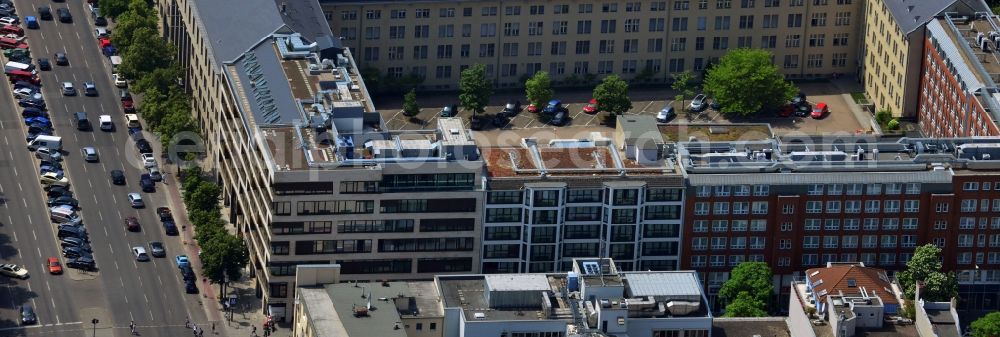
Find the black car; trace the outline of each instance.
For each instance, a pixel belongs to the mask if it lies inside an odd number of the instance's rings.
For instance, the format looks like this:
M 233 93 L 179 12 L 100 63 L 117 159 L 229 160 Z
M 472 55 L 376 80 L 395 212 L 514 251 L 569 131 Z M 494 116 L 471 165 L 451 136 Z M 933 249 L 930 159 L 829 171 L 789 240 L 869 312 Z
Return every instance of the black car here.
M 66 258 L 70 258 L 91 257 L 92 259 L 92 254 L 80 247 L 64 247 L 62 250 L 62 256 Z
M 194 280 L 188 280 L 186 281 L 185 282 L 185 289 L 186 293 L 191 294 L 195 294 L 199 293 L 199 291 Z
M 453 117 L 457 115 L 457 107 L 454 105 L 448 105 L 443 108 L 440 113 L 441 117 Z
M 15 89 L 27 88 L 37 92 L 39 91 L 39 86 L 35 85 L 28 81 L 18 81 L 14 83 L 14 89 L 17 90 Z
M 47 6 L 41 6 L 43 7 L 38 7 L 38 11 L 39 17 L 42 20 L 52 20 L 53 18 L 49 7 Z
M 81 249 L 86 252 L 92 252 L 92 249 L 90 245 L 82 239 L 73 237 L 64 238 L 60 241 L 60 245 L 62 248 L 71 247 L 76 247 Z
M 179 268 L 183 278 L 185 281 L 192 280 L 190 281 L 196 280 L 196 277 L 194 273 L 192 268 L 188 265 L 184 265 L 184 266 Z
M 553 125 L 558 126 L 562 126 L 566 124 L 567 122 L 567 113 L 564 111 L 560 111 L 554 115 L 549 122 Z
M 50 166 L 56 168 L 61 169 L 62 167 L 60 162 L 54 161 L 41 160 L 39 165 L 42 166 Z M 52 186 L 53 188 L 58 187 L 64 187 L 62 186 Z
M 126 184 L 125 176 L 122 170 L 112 170 L 110 173 L 111 179 L 114 185 L 122 185 Z
M 54 57 L 56 61 L 56 64 L 62 66 L 67 66 L 68 64 L 68 59 L 65 53 L 59 52 L 60 53 L 55 53 Z
M 28 305 L 23 305 L 20 310 L 21 320 L 22 325 L 29 325 L 37 323 L 37 318 L 32 306 Z
M 51 70 L 51 65 L 48 58 L 40 58 L 37 60 L 38 68 L 41 70 L 46 71 Z
M 18 105 L 25 108 L 30 107 L 37 108 L 43 110 L 46 108 L 46 104 L 43 99 L 28 98 L 26 99 L 22 99 L 18 101 Z
M 803 104 L 807 104 L 806 95 L 802 92 L 800 92 L 794 96 L 791 101 L 792 105 L 797 107 Z
M 88 241 L 87 234 L 85 230 L 81 228 L 75 228 L 73 229 L 67 228 L 64 230 L 59 230 L 57 235 L 60 239 L 69 238 L 78 238 L 83 241 Z
M 46 113 L 40 109 L 33 107 L 26 107 L 22 112 L 22 116 L 23 118 L 34 117 L 47 117 L 47 113 Z
M 107 26 L 108 22 L 106 18 L 102 16 L 99 16 L 95 18 L 95 26 L 102 27 L 103 27 Z
M 78 200 L 72 197 L 68 196 L 62 196 L 58 197 L 52 197 L 48 199 L 47 203 L 50 208 L 55 206 L 66 205 L 71 206 L 75 208 L 78 206 Z
M 492 123 L 496 128 L 501 128 L 509 123 L 510 119 L 504 114 L 500 113 L 502 114 L 498 114 L 492 119 Z
M 72 15 L 70 13 L 68 9 L 69 8 L 60 8 L 56 9 L 57 16 L 59 17 L 59 21 L 63 23 L 72 23 L 73 21 Z
M 179 235 L 179 232 L 177 227 L 175 223 L 171 221 L 164 221 L 163 224 L 164 230 L 166 235 L 173 236 Z
M 501 114 L 507 117 L 513 117 L 517 115 L 521 110 L 521 105 L 520 101 L 514 101 L 512 102 L 507 102 L 504 108 L 501 112 Z
M 485 125 L 486 125 L 487 121 L 487 119 L 483 118 L 473 117 L 471 120 L 470 124 L 470 128 L 477 131 L 482 130 Z
M 68 196 L 72 196 L 72 192 L 67 188 L 63 186 L 55 186 L 49 190 L 46 194 L 48 198 L 57 197 Z
M 151 146 L 147 140 L 143 139 L 140 139 L 136 141 L 136 146 L 138 151 L 142 154 L 153 153 Z
M 812 106 L 806 102 L 804 102 L 797 105 L 794 105 L 795 107 L 793 114 L 798 117 L 805 117 L 809 116 L 812 110 Z
M 140 179 L 140 185 L 143 192 L 155 192 L 155 184 L 149 174 L 142 174 L 141 178 Z
M 90 257 L 85 256 L 69 260 L 66 264 L 68 267 L 73 268 L 85 270 L 92 270 L 96 269 L 96 262 Z

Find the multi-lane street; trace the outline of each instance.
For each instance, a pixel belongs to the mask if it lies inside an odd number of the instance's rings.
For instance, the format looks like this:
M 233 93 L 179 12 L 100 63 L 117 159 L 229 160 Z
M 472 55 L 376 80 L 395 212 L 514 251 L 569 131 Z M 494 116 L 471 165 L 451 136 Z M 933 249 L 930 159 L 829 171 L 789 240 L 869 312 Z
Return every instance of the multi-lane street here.
M 44 191 L 38 181 L 38 160 L 25 147 L 25 129 L 16 100 L 10 95 L 11 87 L 5 80 L 0 87 L 0 148 L 0 194 L 3 198 L 0 210 L 0 261 L 26 266 L 31 275 L 27 280 L 0 277 L 0 336 L 89 336 L 94 333 L 92 319 L 98 319 L 96 334 L 106 336 L 129 336 L 129 323 L 134 321 L 141 336 L 182 336 L 192 331 L 184 326 L 187 319 L 194 323 L 207 324 L 202 294 L 185 294 L 184 285 L 173 259 L 176 254 L 186 254 L 180 236 L 166 236 L 155 213 L 155 207 L 168 206 L 163 184 L 157 182 L 157 192 L 140 192 L 139 177 L 145 171 L 125 125 L 118 90 L 111 81 L 111 66 L 98 47 L 92 19 L 84 1 L 52 2 L 45 0 L 15 0 L 19 17 L 37 14 L 36 7 L 70 8 L 74 23 L 62 23 L 57 20 L 39 20 L 39 29 L 25 29 L 33 59 L 46 57 L 54 61 L 53 53 L 64 52 L 69 58 L 69 66 L 52 65 L 52 71 L 39 71 L 43 93 L 56 134 L 62 137 L 64 159 L 63 166 L 89 235 L 98 270 L 90 273 L 68 268 L 63 275 L 50 275 L 45 265 L 47 258 L 61 256 L 54 224 L 49 220 Z M 164 242 L 167 258 L 153 258 L 147 262 L 137 262 L 130 249 L 135 246 L 149 247 L 151 241 Z M 21 327 L 18 307 L 32 304 L 38 316 L 38 324 Z M 92 131 L 78 131 L 72 114 L 85 111 L 94 127 Z M 98 129 L 98 115 L 111 115 L 116 128 L 112 133 Z M 141 193 L 147 208 L 132 209 L 126 197 L 131 191 Z M 123 169 L 127 178 L 127 185 L 112 185 L 108 172 Z M 83 160 L 80 149 L 88 146 L 96 148 L 100 159 L 90 163 Z M 126 231 L 123 218 L 136 216 L 143 228 L 138 232 Z M 72 82 L 81 93 L 75 96 L 62 96 L 61 82 Z M 96 97 L 83 96 L 82 91 L 84 81 L 92 81 L 100 94 Z M 171 184 L 174 177 L 167 175 L 164 180 Z

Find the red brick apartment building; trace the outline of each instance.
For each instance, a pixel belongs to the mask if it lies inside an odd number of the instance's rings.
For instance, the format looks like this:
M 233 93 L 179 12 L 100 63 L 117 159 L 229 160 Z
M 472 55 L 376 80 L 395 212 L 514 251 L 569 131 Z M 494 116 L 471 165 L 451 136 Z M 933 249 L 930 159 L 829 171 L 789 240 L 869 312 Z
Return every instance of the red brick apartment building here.
M 903 139 L 896 141 L 845 138 L 816 143 L 785 139 L 741 142 L 678 142 L 677 155 L 688 184 L 685 206 L 681 269 L 697 269 L 712 298 L 727 278 L 730 269 L 742 261 L 763 261 L 772 265 L 781 294 L 787 294 L 790 281 L 801 278 L 804 270 L 834 262 L 859 262 L 891 271 L 903 268 L 917 246 L 931 242 L 943 247 L 945 268 L 958 271 L 963 285 L 974 284 L 979 287 L 963 287 L 964 291 L 975 291 L 984 299 L 980 306 L 996 308 L 1000 279 L 1000 192 L 994 188 L 1000 181 L 1000 161 L 991 159 L 1000 155 L 1000 139 Z
M 1000 118 L 1000 94 L 996 82 L 1000 73 L 1000 29 L 995 18 L 989 12 L 972 16 L 944 15 L 928 23 L 926 31 L 918 107 L 919 126 L 927 137 L 954 137 L 999 136 L 1000 132 L 997 122 Z

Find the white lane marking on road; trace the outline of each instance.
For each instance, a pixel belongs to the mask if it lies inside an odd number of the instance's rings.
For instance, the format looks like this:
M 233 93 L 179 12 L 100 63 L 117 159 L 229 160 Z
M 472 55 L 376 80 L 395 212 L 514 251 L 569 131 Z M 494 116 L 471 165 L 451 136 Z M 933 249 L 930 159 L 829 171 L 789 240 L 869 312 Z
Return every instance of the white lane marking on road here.
M 112 246 L 109 244 L 110 251 L 112 255 L 114 254 L 113 250 L 113 246 Z M 118 261 L 115 261 L 116 269 L 118 269 L 117 262 Z
M 41 39 L 45 40 L 44 39 L 44 33 L 42 32 L 40 32 L 40 35 Z
M 138 267 L 137 263 L 135 259 L 133 259 L 133 262 L 132 260 L 134 267 L 135 268 L 137 269 Z
M 76 35 L 78 38 L 79 39 L 80 39 L 79 30 L 78 32 L 77 30 Z
M 38 257 L 41 258 L 42 254 L 41 255 L 40 247 L 37 247 L 36 245 L 36 249 Z
M 22 202 L 23 202 L 25 208 L 27 208 L 28 207 L 26 201 L 26 199 L 22 198 Z
M 133 312 L 129 312 L 130 318 L 133 322 L 134 321 L 134 317 L 132 313 Z M 127 299 L 127 295 L 126 298 L 126 303 L 128 303 Z
M 118 154 L 119 158 L 120 157 L 122 156 L 119 149 L 116 147 L 115 149 L 117 154 Z M 114 137 L 113 135 L 112 137 Z
M 650 101 L 640 112 L 640 113 L 645 112 L 646 112 L 646 110 L 656 101 Z
M 96 196 L 96 194 L 94 195 L 93 196 L 95 203 L 95 204 L 99 204 L 99 202 Z M 89 180 L 88 181 L 89 183 Z M 92 188 L 92 185 L 91 186 Z
M 69 111 L 68 105 L 64 104 L 64 106 L 65 110 Z
M 98 213 L 100 220 L 101 218 L 102 223 L 104 221 L 102 212 L 99 211 L 99 215 Z
M 37 241 L 37 235 L 35 230 L 32 230 L 33 239 Z M 40 249 L 39 251 L 39 256 L 40 254 Z M 38 248 L 40 247 L 35 247 Z
M 45 46 L 44 46 L 46 53 L 46 54 L 50 54 L 49 50 L 47 45 Z
M 29 224 L 33 224 L 33 222 L 30 213 L 29 215 L 28 213 L 27 218 Z
M 118 218 L 122 218 L 122 216 L 120 212 L 121 211 L 117 211 L 118 215 Z M 116 199 L 115 202 L 117 203 Z
M 21 184 L 20 183 L 19 181 L 18 183 L 19 191 L 23 191 L 23 188 Z M 16 172 L 16 167 L 15 170 L 15 175 L 17 175 Z
M 74 137 L 74 139 L 78 144 L 79 142 L 79 141 L 78 137 L 76 133 L 73 133 Z M 67 109 L 68 111 L 68 108 Z
M 62 37 L 61 32 L 57 32 L 58 35 L 60 40 L 62 40 Z
M 88 68 L 90 68 L 89 63 L 89 61 L 85 59 L 85 66 Z
M 163 285 L 163 282 L 160 276 L 158 275 L 157 274 L 158 283 L 159 281 L 160 285 Z
M 129 303 L 127 295 L 123 294 L 124 299 L 127 304 Z M 124 289 L 124 285 L 122 281 L 122 286 Z M 130 318 L 132 315 L 130 311 L 130 313 Z
M 155 320 L 155 319 L 151 310 L 148 311 L 150 318 L 150 320 Z
M 89 184 L 90 188 L 93 188 L 93 185 L 91 181 L 89 179 L 88 181 L 88 186 Z M 86 166 L 84 166 L 85 172 L 86 170 Z M 95 196 L 95 203 L 96 201 L 96 194 Z
M 51 291 L 51 288 L 49 283 L 46 279 L 46 287 L 48 291 Z
M 149 303 L 149 301 L 148 297 L 145 293 L 143 294 L 146 302 Z
M 9 143 L 8 139 L 6 135 L 4 135 L 4 140 L 6 145 L 9 145 Z M 0 129 L 4 128 L 3 127 L 2 122 L 0 122 Z
M 18 171 L 17 171 L 16 167 L 12 167 L 13 169 L 14 175 L 16 176 L 18 175 Z M 11 155 L 11 159 L 13 160 L 13 158 Z
M 74 82 L 77 82 L 78 80 L 76 75 L 74 72 L 73 76 Z
M 105 165 L 103 161 L 101 163 L 102 169 L 103 171 L 107 171 L 106 165 Z
M 107 227 L 104 227 L 104 231 L 107 237 L 108 236 L 109 236 L 108 232 Z

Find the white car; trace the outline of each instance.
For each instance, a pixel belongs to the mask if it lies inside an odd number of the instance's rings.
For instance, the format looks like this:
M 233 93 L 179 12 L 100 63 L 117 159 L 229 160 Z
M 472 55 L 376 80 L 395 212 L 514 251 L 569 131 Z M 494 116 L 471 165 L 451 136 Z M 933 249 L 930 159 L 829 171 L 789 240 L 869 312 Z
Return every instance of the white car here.
M 46 172 L 40 176 L 39 180 L 42 185 L 63 186 L 69 186 L 69 179 L 63 176 L 58 175 L 54 172 Z
M 20 266 L 13 264 L 2 264 L 0 267 L 0 274 L 10 277 L 14 277 L 22 279 L 28 279 L 28 271 Z
M 144 261 L 149 261 L 149 257 L 144 247 L 140 246 L 136 246 L 132 248 L 132 250 L 136 260 L 141 262 Z
M 148 168 L 153 167 L 157 167 L 158 165 L 156 159 L 154 155 L 150 153 L 145 153 L 141 154 L 141 159 L 143 163 L 144 167 Z
M 18 20 L 12 17 L 2 17 L 4 18 L 0 18 L 0 24 L 5 25 L 16 25 L 17 21 Z
M 62 160 L 62 156 L 61 152 L 44 147 L 41 147 L 35 150 L 35 157 L 41 160 L 53 161 L 57 162 Z
M 138 193 L 129 193 L 128 195 L 128 199 L 130 203 L 133 208 L 143 208 L 144 206 L 144 202 L 140 194 Z
M 85 161 L 90 162 L 97 162 L 99 159 L 96 149 L 93 147 L 85 147 L 81 149 L 81 152 L 84 157 Z
M 104 131 L 110 131 L 114 130 L 114 125 L 112 119 L 110 115 L 100 115 L 99 117 L 99 121 L 100 129 Z
M 127 79 L 122 75 L 118 73 L 113 73 L 113 79 L 115 87 L 124 88 L 128 86 Z
M 41 94 L 34 91 L 28 88 L 21 88 L 13 91 L 14 96 L 19 99 L 41 99 L 43 98 Z

